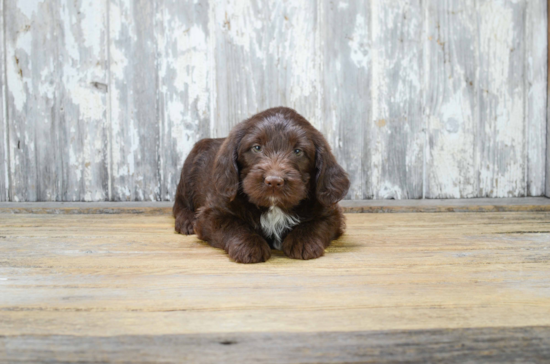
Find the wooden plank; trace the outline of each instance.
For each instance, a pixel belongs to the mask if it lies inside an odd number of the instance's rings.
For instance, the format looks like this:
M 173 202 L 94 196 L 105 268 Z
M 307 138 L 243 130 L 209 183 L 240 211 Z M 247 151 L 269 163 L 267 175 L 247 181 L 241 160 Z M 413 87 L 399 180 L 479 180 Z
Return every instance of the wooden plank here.
M 106 66 L 107 54 L 105 46 L 106 36 L 106 6 L 102 3 L 96 5 L 88 0 L 75 1 L 59 0 L 45 3 L 37 2 L 16 1 L 5 4 L 7 14 L 6 21 L 7 75 L 10 159 L 13 185 L 11 199 L 15 201 L 101 201 L 107 197 L 107 155 L 105 146 L 106 134 L 106 87 L 107 79 Z
M 209 33 L 212 39 L 213 74 L 216 80 L 211 89 L 212 111 L 212 136 L 222 137 L 227 135 L 232 126 L 250 116 L 269 107 L 280 106 L 292 107 L 318 127 L 323 123 L 320 97 L 321 92 L 320 68 L 322 64 L 322 55 L 319 48 L 321 40 L 318 35 L 319 14 L 316 0 L 290 2 L 249 0 L 243 1 L 226 1 L 211 3 L 209 19 Z
M 4 2 L 5 12 L 10 15 L 5 16 L 7 107 L 9 122 L 10 173 L 12 182 L 10 200 L 18 201 L 56 200 L 61 196 L 62 184 L 62 171 L 60 151 L 57 147 L 59 132 L 59 106 L 56 93 L 60 75 L 58 70 L 57 55 L 58 37 L 56 12 L 58 3 L 47 3 L 16 1 Z
M 324 97 L 325 133 L 337 159 L 349 175 L 351 184 L 347 198 L 362 200 L 371 188 L 367 183 L 369 181 L 362 167 L 370 165 L 370 155 L 365 144 L 373 124 L 370 120 L 371 98 L 370 86 L 371 80 L 371 37 L 369 24 L 371 20 L 370 1 L 335 2 L 327 0 L 320 3 L 321 10 L 321 37 L 324 41 L 323 61 L 324 79 Z
M 483 0 L 476 2 L 479 27 L 478 68 L 478 89 L 479 117 L 477 135 L 478 162 L 475 169 L 479 171 L 479 197 L 517 197 L 526 195 L 526 179 L 519 176 L 526 176 L 527 139 L 525 118 L 526 114 L 525 61 L 526 50 L 525 39 L 526 1 L 510 1 L 496 2 Z
M 479 199 L 460 199 L 438 200 L 434 199 L 420 200 L 341 200 L 340 205 L 346 213 L 400 213 L 421 212 L 425 213 L 444 212 L 503 212 L 526 211 L 550 211 L 550 199 L 543 197 L 537 198 L 518 198 L 496 199 L 491 198 Z M 172 207 L 172 202 L 110 202 L 88 203 L 46 203 L 42 202 L 28 203 L 0 203 L 0 213 L 19 214 L 23 213 L 42 214 L 122 214 L 171 215 Z
M 0 4 L 0 86 L 0 141 L 2 141 L 2 145 L 0 149 L 0 202 L 5 201 L 9 201 L 9 161 L 8 152 L 9 148 L 8 127 L 8 119 L 6 105 L 6 85 L 5 78 L 6 74 L 5 69 L 6 62 L 5 55 L 4 21 L 4 10 L 3 1 Z
M 210 86 L 211 82 L 208 22 L 208 5 L 202 2 L 171 0 L 159 0 L 158 22 L 156 37 L 158 44 L 159 70 L 159 102 L 161 126 L 160 137 L 160 180 L 161 186 L 160 199 L 169 201 L 174 199 L 175 193 L 184 161 L 195 142 L 210 135 Z
M 5 203 L 0 203 L 0 214 L 78 214 L 134 214 L 171 216 L 173 204 L 172 202 L 105 202 L 75 203 L 71 202 L 67 203 L 28 202 L 10 203 L 12 202 Z
M 477 82 L 476 77 L 477 68 L 476 59 L 473 55 L 479 44 L 477 27 L 475 2 L 470 0 L 458 1 L 443 1 L 431 0 L 424 4 L 425 18 L 427 34 L 423 35 L 424 67 L 424 76 L 422 81 L 424 86 L 424 116 L 428 137 L 425 158 L 426 177 L 425 198 L 466 198 L 477 197 L 478 186 L 475 152 L 475 143 L 477 115 L 478 110 L 476 95 Z
M 107 29 L 107 3 L 90 0 L 71 1 L 67 0 L 59 0 L 59 13 L 56 17 L 61 35 L 57 49 L 57 71 L 60 75 L 58 90 L 55 94 L 59 109 L 59 125 L 57 141 L 58 157 L 62 167 L 61 189 L 55 199 L 63 201 L 103 201 L 108 198 L 108 155 L 107 94 L 108 90 Z
M 509 196 L 520 196 L 525 193 L 530 196 L 542 195 L 545 141 L 544 136 L 544 101 L 542 97 L 545 80 L 545 55 L 544 36 L 530 27 L 546 22 L 540 15 L 547 11 L 543 1 L 527 2 L 519 12 L 526 11 L 526 18 L 516 17 L 510 31 L 520 37 L 526 26 L 525 59 L 518 57 L 511 50 L 512 57 L 493 57 L 492 52 L 503 51 L 503 42 L 523 43 L 516 40 L 487 40 L 486 49 L 479 48 L 482 41 L 475 38 L 475 21 L 473 3 L 467 1 L 444 6 L 438 1 L 432 6 L 442 6 L 439 13 L 444 17 L 450 17 L 434 23 L 447 25 L 430 27 L 434 32 L 428 37 L 428 50 L 434 48 L 437 56 L 437 45 L 441 48 L 441 57 L 426 57 L 430 62 L 427 72 L 426 80 L 434 85 L 426 88 L 434 91 L 431 99 L 427 99 L 429 112 L 434 106 L 442 116 L 434 118 L 428 114 L 430 136 L 429 151 L 427 155 L 428 181 L 427 197 L 474 197 L 478 193 L 476 185 L 480 182 L 476 178 L 478 158 L 475 154 L 474 138 L 477 126 L 475 122 L 477 112 L 474 92 L 477 88 L 475 57 L 469 57 L 478 47 L 491 62 L 495 62 L 507 67 L 510 60 L 517 63 L 509 65 L 517 75 L 512 79 L 518 89 L 524 88 L 525 98 L 521 98 L 521 92 L 516 90 L 510 97 L 515 102 L 525 101 L 525 121 L 521 120 L 521 114 L 512 114 L 511 125 L 505 120 L 498 119 L 498 124 L 485 125 L 485 129 L 492 128 L 479 143 L 484 144 L 481 148 L 489 151 L 484 157 L 493 159 L 487 162 L 493 168 L 496 160 L 507 168 L 508 158 L 514 158 L 517 162 L 515 171 L 509 174 L 508 181 L 518 184 L 521 169 L 525 170 L 525 185 L 527 189 L 523 192 L 502 179 L 495 183 L 504 195 L 493 194 L 498 197 Z M 481 6 L 482 27 L 492 27 L 511 9 L 506 9 L 501 13 L 493 11 L 492 4 Z M 525 129 L 519 136 L 524 135 L 523 146 L 506 141 L 502 143 L 499 139 L 508 126 Z M 512 107 L 504 96 L 493 98 L 493 108 L 505 110 Z M 508 82 L 508 75 L 498 74 L 490 82 Z M 523 77 L 523 68 L 519 66 L 520 61 L 525 69 L 525 85 L 518 80 Z M 488 93 L 486 88 L 481 94 L 482 101 Z M 451 88 L 439 90 L 446 82 Z M 491 151 L 494 145 L 501 145 L 497 151 Z M 445 6 L 457 7 L 445 12 Z M 506 148 L 520 148 L 511 153 Z M 433 15 L 428 14 L 427 19 L 433 19 Z M 492 33 L 501 31 L 493 28 Z M 503 138 L 512 137 L 506 133 Z M 482 171 L 481 176 L 489 177 Z M 502 156 L 506 161 L 498 161 Z M 481 75 L 488 75 L 484 70 Z
M 197 363 L 393 363 L 401 362 L 412 363 L 520 363 L 544 363 L 550 358 L 550 327 L 489 328 L 438 330 L 382 331 L 310 333 L 246 333 L 156 336 L 152 335 L 105 337 L 63 336 L 59 335 L 42 337 L 37 335 L 9 336 L 0 337 L 0 346 L 5 347 L 4 352 L 0 351 L 0 359 L 9 362 L 27 362 L 71 363 L 77 362 L 174 363 L 188 362 Z
M 157 49 L 155 35 L 155 18 L 157 2 L 146 0 L 133 1 L 129 0 L 109 0 L 110 68 L 110 92 L 111 156 L 112 160 L 111 199 L 117 201 L 154 201 L 160 199 L 159 155 L 159 115 L 157 98 L 158 94 Z
M 366 184 L 372 187 L 365 197 L 379 199 L 414 199 L 423 197 L 423 168 L 425 136 L 423 130 L 424 126 L 421 103 L 418 98 L 422 93 L 421 75 L 422 71 L 422 27 L 422 14 L 421 1 L 401 1 L 383 2 L 371 2 L 372 20 L 372 80 L 371 84 L 372 102 L 372 115 L 371 120 L 375 125 L 370 129 L 371 133 L 365 143 L 365 159 L 369 161 L 367 177 L 371 180 Z
M 545 170 L 547 145 L 546 140 L 546 130 L 547 122 L 546 118 L 547 90 L 547 56 L 548 52 L 547 43 L 547 33 L 538 29 L 547 29 L 548 14 L 547 0 L 526 1 L 525 36 L 525 80 L 526 110 L 525 121 L 527 150 L 526 163 L 527 172 L 526 191 L 526 196 L 543 196 L 545 192 Z
M 503 212 L 526 211 L 550 211 L 550 199 L 540 197 L 538 198 L 518 198 L 496 199 L 492 198 L 476 199 L 460 199 L 438 200 L 434 199 L 418 200 L 376 200 L 364 201 L 350 200 L 339 202 L 346 213 L 413 213 L 411 212 L 426 213 L 459 212 Z
M 279 332 L 294 333 L 450 329 L 498 327 L 550 326 L 550 212 L 508 212 L 504 213 L 424 214 L 347 214 L 348 229 L 345 235 L 329 247 L 324 258 L 308 261 L 292 260 L 275 251 L 268 263 L 253 265 L 242 265 L 231 262 L 222 250 L 212 248 L 195 237 L 178 235 L 173 232 L 173 218 L 164 216 L 116 215 L 3 215 L 0 221 L 0 284 L 4 294 L 0 295 L 0 332 L 1 336 L 36 335 L 66 335 L 83 337 L 133 335 L 160 335 Z
M 548 0 L 547 7 L 548 16 L 547 23 L 547 29 L 548 33 L 547 38 L 547 53 L 548 65 L 547 74 L 548 78 L 547 87 L 547 126 L 546 133 L 547 137 L 546 160 L 546 196 L 550 198 L 550 0 Z
M 59 139 L 63 172 L 63 182 L 60 200 L 67 201 L 105 201 L 108 197 L 108 137 L 109 127 L 107 123 L 107 95 L 108 91 L 107 6 L 106 2 L 98 2 L 91 0 L 82 0 L 78 1 L 60 0 L 61 13 L 59 17 L 64 38 L 59 48 L 58 63 L 63 67 L 61 71 L 60 104 L 60 135 Z
M 426 18 L 429 23 L 425 58 L 429 63 L 425 73 L 428 93 L 425 97 L 429 135 L 427 157 L 427 198 L 458 198 L 482 196 L 497 197 L 524 196 L 539 196 L 543 194 L 545 135 L 544 87 L 546 76 L 544 33 L 536 32 L 533 28 L 546 23 L 546 5 L 544 1 L 505 3 L 482 2 L 477 10 L 471 1 L 449 3 L 433 2 L 428 6 Z M 505 33 L 498 27 L 501 21 L 508 24 Z M 472 54 L 480 52 L 480 65 Z M 481 130 L 481 137 L 476 141 L 477 130 Z M 479 110 L 478 93 L 483 107 Z M 478 22 L 483 31 L 477 33 Z M 524 172 L 524 182 L 520 177 Z

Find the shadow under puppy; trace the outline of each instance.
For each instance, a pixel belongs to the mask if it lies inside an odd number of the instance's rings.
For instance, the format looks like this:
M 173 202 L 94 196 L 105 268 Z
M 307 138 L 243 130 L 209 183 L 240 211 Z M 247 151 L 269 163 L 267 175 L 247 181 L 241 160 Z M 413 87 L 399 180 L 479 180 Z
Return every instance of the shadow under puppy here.
M 197 233 L 199 238 L 218 248 L 224 249 L 234 261 L 242 263 L 254 263 L 266 261 L 271 255 L 271 248 L 280 249 L 290 258 L 301 259 L 312 259 L 322 256 L 326 247 L 343 233 L 345 220 L 338 203 L 347 193 L 349 186 L 347 174 L 336 161 L 325 138 L 304 118 L 292 109 L 280 107 L 266 110 L 236 125 L 227 138 L 201 140 L 197 142 L 184 163 L 173 209 L 176 231 L 183 234 Z

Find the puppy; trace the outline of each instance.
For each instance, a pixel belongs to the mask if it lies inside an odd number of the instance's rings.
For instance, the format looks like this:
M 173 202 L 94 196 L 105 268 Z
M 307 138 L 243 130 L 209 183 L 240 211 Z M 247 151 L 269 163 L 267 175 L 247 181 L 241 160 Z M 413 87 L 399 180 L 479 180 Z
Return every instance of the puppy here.
M 298 259 L 312 259 L 322 256 L 326 247 L 343 233 L 345 222 L 342 211 L 337 203 L 346 195 L 349 185 L 347 174 L 336 161 L 326 140 L 308 121 L 292 109 L 279 107 L 266 110 L 236 125 L 227 138 L 213 139 L 204 139 L 196 143 L 183 166 L 173 208 L 176 231 L 182 234 L 197 234 L 199 238 L 218 248 L 224 249 L 234 261 L 241 263 L 254 263 L 267 261 L 270 257 L 272 248 L 282 250 L 288 257 Z

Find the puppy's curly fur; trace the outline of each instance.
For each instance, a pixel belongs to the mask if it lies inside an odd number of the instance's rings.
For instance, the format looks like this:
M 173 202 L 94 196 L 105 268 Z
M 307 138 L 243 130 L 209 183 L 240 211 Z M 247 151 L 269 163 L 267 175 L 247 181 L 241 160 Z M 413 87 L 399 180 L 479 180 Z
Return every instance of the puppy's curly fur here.
M 208 242 L 215 247 L 224 249 L 235 262 L 252 263 L 263 262 L 270 258 L 272 248 L 280 249 L 289 257 L 299 259 L 312 259 L 322 256 L 326 247 L 343 233 L 345 222 L 341 209 L 337 204 L 347 193 L 349 186 L 347 174 L 336 161 L 326 140 L 308 121 L 292 109 L 280 107 L 266 110 L 236 125 L 227 138 L 205 139 L 197 142 L 184 163 L 173 209 L 176 231 L 183 234 L 197 233 L 199 238 Z

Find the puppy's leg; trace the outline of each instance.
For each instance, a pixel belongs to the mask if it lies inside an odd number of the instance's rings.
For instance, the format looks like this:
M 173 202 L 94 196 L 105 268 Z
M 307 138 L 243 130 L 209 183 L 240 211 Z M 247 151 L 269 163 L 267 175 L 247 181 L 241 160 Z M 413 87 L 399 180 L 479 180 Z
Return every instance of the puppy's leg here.
M 175 224 L 175 229 L 178 233 L 186 235 L 194 234 L 194 224 L 196 215 L 194 210 L 193 201 L 194 190 L 193 185 L 192 163 L 194 156 L 194 152 L 192 152 L 186 160 L 182 169 L 180 180 L 177 188 L 173 210 L 173 215 L 176 219 Z
M 331 241 L 338 238 L 343 232 L 345 225 L 344 217 L 340 208 L 338 207 L 328 216 L 297 225 L 287 236 L 284 240 L 282 246 L 282 250 L 288 257 L 296 259 L 304 259 L 304 260 L 317 258 L 324 255 L 324 250 L 329 246 Z
M 186 235 L 194 234 L 195 213 L 191 207 L 192 203 L 189 196 L 184 192 L 188 192 L 181 188 L 182 183 L 180 183 L 173 208 L 173 215 L 176 219 L 175 224 L 175 229 L 178 233 Z
M 185 208 L 182 208 L 175 217 L 176 218 L 175 225 L 175 229 L 179 234 L 189 235 L 194 234 L 195 213 Z
M 255 263 L 267 261 L 271 255 L 271 250 L 267 242 L 243 221 L 234 216 L 223 213 L 210 208 L 203 208 L 199 214 L 195 226 L 195 230 L 198 235 L 199 239 L 206 241 L 214 247 L 224 249 L 235 262 L 242 263 Z

